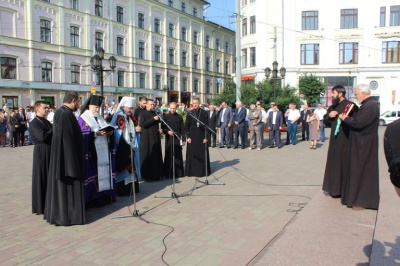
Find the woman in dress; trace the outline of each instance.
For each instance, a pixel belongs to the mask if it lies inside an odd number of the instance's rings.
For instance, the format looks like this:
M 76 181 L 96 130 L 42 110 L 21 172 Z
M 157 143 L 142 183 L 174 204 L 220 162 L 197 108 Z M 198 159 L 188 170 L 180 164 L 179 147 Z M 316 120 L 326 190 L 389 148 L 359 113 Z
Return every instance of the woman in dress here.
M 310 149 L 316 149 L 316 146 L 317 142 L 320 138 L 319 133 L 320 123 L 320 119 L 317 114 L 315 114 L 313 109 L 310 109 L 310 113 L 307 118 L 307 122 L 309 125 L 309 131 L 311 143 L 311 145 Z

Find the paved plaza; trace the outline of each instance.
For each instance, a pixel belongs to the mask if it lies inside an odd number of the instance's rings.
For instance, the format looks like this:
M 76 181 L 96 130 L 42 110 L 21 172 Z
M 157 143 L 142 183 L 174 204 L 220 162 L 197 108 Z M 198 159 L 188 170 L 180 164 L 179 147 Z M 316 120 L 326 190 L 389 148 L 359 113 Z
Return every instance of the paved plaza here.
M 192 177 L 178 179 L 175 187 L 180 203 L 171 197 L 171 180 L 141 183 L 137 206 L 142 219 L 129 215 L 133 211 L 132 198 L 121 197 L 114 203 L 101 208 L 87 209 L 87 225 L 64 227 L 49 225 L 43 220 L 43 216 L 31 214 L 31 174 L 33 146 L 14 148 L 0 148 L 0 265 L 170 265 L 224 265 L 228 266 L 245 265 L 400 265 L 400 201 L 390 183 L 381 142 L 380 146 L 380 181 L 381 198 L 379 211 L 354 211 L 340 204 L 340 200 L 324 195 L 321 190 L 329 141 L 318 144 L 318 150 L 309 150 L 310 142 L 304 142 L 279 149 L 247 150 L 210 148 L 211 164 L 213 175 L 208 178 L 210 182 L 217 179 L 226 185 L 204 185 Z M 386 127 L 380 127 L 379 132 L 381 141 Z M 114 218 L 125 215 L 129 218 Z

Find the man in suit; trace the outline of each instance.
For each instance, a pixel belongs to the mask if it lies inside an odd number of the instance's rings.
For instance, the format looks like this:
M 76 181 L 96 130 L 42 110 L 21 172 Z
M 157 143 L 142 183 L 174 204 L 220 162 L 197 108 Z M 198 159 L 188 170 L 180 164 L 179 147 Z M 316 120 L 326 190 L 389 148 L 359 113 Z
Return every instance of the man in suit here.
M 208 108 L 209 108 L 209 122 L 208 126 L 213 130 L 216 132 L 217 128 L 218 113 L 215 109 L 215 106 L 212 104 L 210 104 Z M 216 147 L 216 133 L 212 132 L 209 133 L 211 133 L 210 136 L 211 140 L 209 143 L 213 148 Z
M 261 140 L 260 127 L 262 116 L 261 111 L 257 109 L 256 110 L 256 105 L 252 104 L 249 111 L 248 117 L 250 121 L 250 145 L 249 149 L 251 150 L 256 148 L 256 144 L 257 146 L 257 151 L 261 150 Z
M 268 119 L 268 123 L 271 136 L 269 145 L 269 149 L 274 147 L 274 143 L 279 149 L 282 147 L 281 142 L 281 134 L 280 130 L 282 129 L 283 123 L 283 115 L 281 111 L 279 111 L 277 105 L 274 104 L 272 107 L 272 111 L 270 113 L 269 111 Z
M 26 127 L 26 118 L 24 110 L 21 106 L 18 110 L 18 114 L 17 112 L 15 116 L 18 120 L 19 124 L 17 131 L 19 147 L 24 146 L 25 135 Z
M 226 101 L 223 101 L 221 105 L 221 109 L 219 113 L 218 126 L 220 129 L 221 135 L 220 144 L 220 148 L 224 148 L 224 142 L 228 149 L 231 145 L 231 131 L 230 131 L 232 123 L 233 117 L 232 108 L 228 105 Z
M 302 126 L 302 141 L 309 140 L 309 126 L 307 122 L 307 117 L 310 113 L 310 110 L 308 110 L 308 105 L 306 104 L 303 105 L 303 109 L 300 113 L 300 123 Z
M 245 143 L 246 145 L 245 136 L 245 129 L 246 125 L 245 120 L 247 112 L 245 108 L 242 107 L 242 104 L 239 100 L 237 103 L 236 101 L 236 106 L 234 118 L 235 132 L 235 144 L 234 149 L 238 148 L 239 142 L 239 135 L 240 137 L 240 141 L 242 150 L 243 149 L 245 149 Z

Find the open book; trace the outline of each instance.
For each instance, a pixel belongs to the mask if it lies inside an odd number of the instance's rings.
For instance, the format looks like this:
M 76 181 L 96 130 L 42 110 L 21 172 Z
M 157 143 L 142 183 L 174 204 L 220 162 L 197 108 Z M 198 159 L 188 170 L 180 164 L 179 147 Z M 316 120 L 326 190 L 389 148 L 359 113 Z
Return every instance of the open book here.
M 107 133 L 115 130 L 116 129 L 118 128 L 116 126 L 108 125 L 107 126 L 100 128 L 99 131 L 105 131 Z

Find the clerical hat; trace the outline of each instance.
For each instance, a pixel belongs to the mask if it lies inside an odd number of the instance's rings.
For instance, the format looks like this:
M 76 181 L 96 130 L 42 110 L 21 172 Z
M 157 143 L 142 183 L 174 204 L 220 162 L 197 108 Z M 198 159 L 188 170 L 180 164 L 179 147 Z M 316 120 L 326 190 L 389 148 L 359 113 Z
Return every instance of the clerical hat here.
M 85 102 L 81 107 L 81 114 L 89 108 L 89 105 L 101 106 L 101 104 L 103 100 L 104 97 L 99 95 L 91 95 Z

